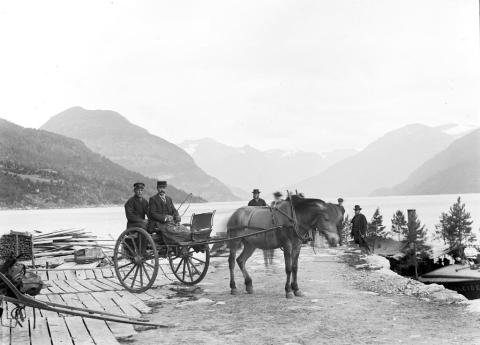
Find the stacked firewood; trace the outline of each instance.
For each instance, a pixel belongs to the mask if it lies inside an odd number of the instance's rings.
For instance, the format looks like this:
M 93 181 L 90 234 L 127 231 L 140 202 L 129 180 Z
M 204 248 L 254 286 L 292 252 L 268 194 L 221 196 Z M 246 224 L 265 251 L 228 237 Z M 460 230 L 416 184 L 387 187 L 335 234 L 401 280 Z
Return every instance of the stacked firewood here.
M 102 247 L 109 248 L 113 246 L 112 244 L 98 239 L 97 236 L 85 231 L 85 229 L 64 229 L 48 232 L 38 232 L 33 235 L 33 246 L 34 244 L 33 252 L 36 257 L 73 255 L 76 249 L 89 248 Z
M 5 259 L 12 256 L 18 257 L 21 254 L 20 260 L 32 260 L 32 237 L 29 233 L 25 233 L 12 231 L 8 234 L 2 235 L 0 238 L 0 259 Z

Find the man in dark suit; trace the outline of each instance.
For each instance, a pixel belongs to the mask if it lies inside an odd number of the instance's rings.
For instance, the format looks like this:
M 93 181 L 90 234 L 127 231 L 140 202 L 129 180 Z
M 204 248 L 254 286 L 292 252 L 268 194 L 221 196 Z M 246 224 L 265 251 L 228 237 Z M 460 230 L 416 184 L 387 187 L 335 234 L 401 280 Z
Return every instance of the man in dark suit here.
M 134 183 L 134 196 L 128 199 L 124 206 L 127 220 L 127 228 L 139 227 L 140 228 L 147 229 L 147 222 L 146 216 L 148 216 L 149 209 L 148 208 L 148 201 L 143 197 L 143 193 L 145 184 L 141 182 L 136 182 L 138 183 Z
M 262 199 L 258 196 L 260 196 L 260 192 L 259 189 L 255 189 L 252 191 L 253 195 L 253 199 L 249 201 L 248 206 L 267 206 L 266 201 Z
M 158 193 L 149 199 L 149 219 L 151 220 L 149 226 L 149 231 L 151 232 L 162 229 L 167 227 L 168 224 L 176 223 L 180 223 L 181 219 L 177 210 L 174 206 L 172 199 L 166 195 L 167 181 L 157 181 L 157 189 Z
M 368 225 L 367 221 L 364 215 L 360 213 L 361 209 L 360 205 L 355 205 L 354 209 L 355 213 L 355 215 L 352 219 L 351 221 L 352 227 L 351 235 L 354 239 L 355 243 L 360 245 L 365 244 L 365 242 L 364 238 L 366 234 Z
M 343 215 L 345 214 L 345 209 L 343 205 L 344 200 L 342 199 L 344 198 L 339 198 L 337 199 L 338 203 L 339 204 L 337 204 L 340 209 L 342 213 L 342 217 L 337 224 L 337 232 L 339 236 L 339 246 L 343 245 L 343 223 L 344 219 Z

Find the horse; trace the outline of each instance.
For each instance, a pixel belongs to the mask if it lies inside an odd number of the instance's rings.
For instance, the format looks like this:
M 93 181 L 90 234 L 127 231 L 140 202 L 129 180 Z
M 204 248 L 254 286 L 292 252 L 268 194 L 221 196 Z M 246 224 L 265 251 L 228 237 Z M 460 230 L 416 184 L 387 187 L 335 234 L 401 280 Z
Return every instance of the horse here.
M 298 260 L 302 243 L 306 241 L 311 233 L 316 230 L 325 236 L 331 246 L 337 246 L 339 239 L 336 225 L 343 213 L 336 210 L 337 205 L 326 203 L 319 199 L 303 198 L 293 194 L 289 199 L 281 203 L 276 207 L 255 207 L 247 206 L 237 209 L 230 217 L 227 224 L 227 237 L 232 238 L 228 243 L 229 249 L 230 286 L 232 295 L 238 294 L 234 277 L 235 259 L 243 274 L 247 293 L 253 293 L 253 287 L 252 280 L 245 267 L 246 262 L 256 249 L 270 249 L 283 248 L 286 276 L 285 290 L 287 298 L 299 297 L 304 296 L 297 284 Z M 236 252 L 241 242 L 244 250 L 236 260 Z M 277 228 L 268 232 L 264 231 L 255 236 L 250 234 L 271 228 Z

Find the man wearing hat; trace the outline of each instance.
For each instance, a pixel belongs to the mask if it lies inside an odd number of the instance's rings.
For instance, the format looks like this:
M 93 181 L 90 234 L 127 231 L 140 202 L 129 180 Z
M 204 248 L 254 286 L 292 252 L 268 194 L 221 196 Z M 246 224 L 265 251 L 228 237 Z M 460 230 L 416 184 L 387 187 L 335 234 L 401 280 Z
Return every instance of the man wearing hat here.
M 362 244 L 365 242 L 364 237 L 366 235 L 368 223 L 364 215 L 360 213 L 361 209 L 360 205 L 355 205 L 354 210 L 356 215 L 352 218 L 351 222 L 352 226 L 351 236 L 354 238 L 354 242 L 357 244 Z
M 147 216 L 149 211 L 149 207 L 148 202 L 142 195 L 144 190 L 145 184 L 141 182 L 136 182 L 138 183 L 134 183 L 134 196 L 128 199 L 124 206 L 127 220 L 127 228 L 138 227 L 145 229 L 147 229 L 148 222 L 145 216 Z
M 166 195 L 167 181 L 157 181 L 157 189 L 158 193 L 149 199 L 149 217 L 151 221 L 151 225 L 149 227 L 150 233 L 157 227 L 161 228 L 164 227 L 170 223 L 179 223 L 181 219 L 176 208 L 174 207 L 172 199 Z
M 259 189 L 255 189 L 252 191 L 253 195 L 253 199 L 249 201 L 248 206 L 267 206 L 266 201 L 262 199 L 258 196 L 260 196 L 260 192 Z
M 343 235 L 342 237 L 343 229 L 343 225 L 345 210 L 343 203 L 344 202 L 343 198 L 339 198 L 337 199 L 338 203 L 337 206 L 339 207 L 342 213 L 342 217 L 337 224 L 337 232 L 339 236 L 339 245 L 341 246 L 343 243 Z
M 277 207 L 280 203 L 284 201 L 282 197 L 283 196 L 281 192 L 277 191 L 274 194 L 273 192 L 274 199 L 271 203 L 271 207 Z

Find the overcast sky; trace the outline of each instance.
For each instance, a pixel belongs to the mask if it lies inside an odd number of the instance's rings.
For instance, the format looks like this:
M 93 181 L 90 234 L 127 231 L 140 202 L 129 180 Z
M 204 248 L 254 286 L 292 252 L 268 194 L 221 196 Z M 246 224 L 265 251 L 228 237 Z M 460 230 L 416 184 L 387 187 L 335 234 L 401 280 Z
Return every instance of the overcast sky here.
M 90 109 L 111 109 L 119 112 L 131 121 L 172 142 L 208 137 L 237 146 L 247 144 L 263 149 L 275 148 L 298 149 L 321 152 L 339 148 L 361 148 L 389 130 L 414 122 L 435 125 L 446 123 L 480 124 L 480 65 L 478 0 L 408 0 L 262 1 L 157 1 L 23 1 L 13 0 L 0 3 L 0 117 L 27 127 L 39 127 L 50 117 L 67 108 L 78 105 Z

